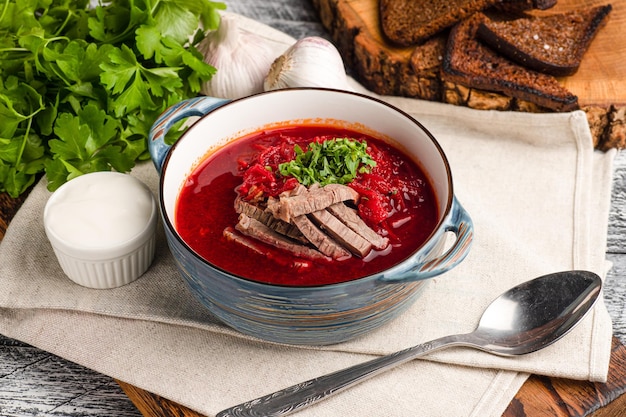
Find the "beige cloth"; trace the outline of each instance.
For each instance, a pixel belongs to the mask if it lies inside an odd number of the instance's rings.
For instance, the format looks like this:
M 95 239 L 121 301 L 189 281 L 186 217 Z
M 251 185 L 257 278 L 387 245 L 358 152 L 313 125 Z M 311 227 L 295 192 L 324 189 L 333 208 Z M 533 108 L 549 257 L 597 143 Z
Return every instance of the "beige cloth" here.
M 486 305 L 504 290 L 541 274 L 570 269 L 586 269 L 604 275 L 606 238 L 614 153 L 594 152 L 585 113 L 537 114 L 479 111 L 442 104 L 392 97 L 384 98 L 417 118 L 438 138 L 451 162 L 456 194 L 475 222 L 475 241 L 469 257 L 456 269 L 430 281 L 421 297 L 409 311 L 385 327 L 359 339 L 327 347 L 289 347 L 253 340 L 220 324 L 191 295 L 175 268 L 160 228 L 155 262 L 145 275 L 127 286 L 110 290 L 93 290 L 78 286 L 63 275 L 43 231 L 42 211 L 49 195 L 44 180 L 37 185 L 12 222 L 0 248 L 0 332 L 175 401 L 209 416 L 227 407 L 331 371 L 441 336 L 472 331 Z M 530 373 L 605 382 L 610 357 L 611 320 L 601 300 L 590 315 L 571 333 L 551 347 L 523 357 L 503 358 L 464 348 L 448 349 L 402 366 L 297 414 L 303 416 L 428 416 L 500 416 Z M 246 19 L 246 27 L 270 39 L 279 53 L 293 40 L 265 26 Z M 158 177 L 150 163 L 138 165 L 133 173 L 156 192 Z

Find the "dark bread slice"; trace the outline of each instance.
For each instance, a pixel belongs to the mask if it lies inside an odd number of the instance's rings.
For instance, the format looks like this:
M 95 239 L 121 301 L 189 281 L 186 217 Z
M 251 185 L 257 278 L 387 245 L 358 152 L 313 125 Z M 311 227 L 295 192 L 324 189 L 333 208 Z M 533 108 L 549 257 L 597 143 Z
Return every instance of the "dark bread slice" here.
M 512 14 L 517 14 L 522 13 L 526 11 L 535 9 L 542 10 L 546 10 L 552 8 L 557 2 L 557 0 L 501 0 L 494 5 L 494 10 L 495 9 L 501 12 Z
M 501 20 L 487 19 L 480 24 L 477 33 L 479 39 L 501 54 L 525 67 L 556 76 L 564 76 L 573 74 L 578 70 L 583 56 L 598 31 L 606 21 L 608 15 L 612 9 L 611 5 L 604 5 L 563 13 L 538 16 L 526 16 L 511 20 Z
M 552 76 L 530 70 L 514 63 L 503 57 L 477 40 L 476 32 L 480 23 L 487 18 L 483 13 L 478 13 L 456 25 L 450 33 L 442 66 L 442 78 L 446 81 L 457 83 L 468 87 L 503 93 L 508 96 L 527 101 L 555 111 L 570 111 L 578 108 L 578 98 L 559 84 L 558 80 Z
M 616 106 L 612 106 L 608 115 L 608 124 L 604 140 L 600 145 L 600 149 L 605 150 L 616 148 L 618 149 L 622 149 L 626 148 L 626 106 L 614 107 Z
M 483 10 L 501 0 L 379 0 L 380 23 L 383 33 L 391 42 L 405 46 L 420 44 L 432 36 L 462 20 L 476 12 Z
M 445 53 L 448 34 L 447 31 L 443 31 L 432 37 L 423 43 L 415 47 L 411 55 L 410 62 L 411 67 L 416 74 L 422 74 L 432 72 L 436 73 L 438 76 L 442 61 Z

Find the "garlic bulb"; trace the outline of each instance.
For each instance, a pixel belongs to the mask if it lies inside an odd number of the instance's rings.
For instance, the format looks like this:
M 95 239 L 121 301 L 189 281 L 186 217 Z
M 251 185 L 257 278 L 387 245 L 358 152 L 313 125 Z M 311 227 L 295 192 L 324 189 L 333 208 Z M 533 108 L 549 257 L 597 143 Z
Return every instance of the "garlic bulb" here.
M 235 99 L 263 91 L 263 81 L 274 59 L 277 55 L 267 43 L 260 36 L 240 29 L 236 15 L 221 15 L 220 25 L 217 30 L 208 33 L 198 46 L 199 51 L 203 54 L 205 62 L 215 67 L 217 71 L 210 80 L 202 86 L 201 94 L 220 98 Z
M 264 82 L 264 91 L 295 87 L 315 87 L 332 88 L 346 90 L 352 90 L 348 83 L 343 61 L 339 52 L 332 43 L 323 38 L 313 36 L 303 38 L 299 40 L 273 62 Z

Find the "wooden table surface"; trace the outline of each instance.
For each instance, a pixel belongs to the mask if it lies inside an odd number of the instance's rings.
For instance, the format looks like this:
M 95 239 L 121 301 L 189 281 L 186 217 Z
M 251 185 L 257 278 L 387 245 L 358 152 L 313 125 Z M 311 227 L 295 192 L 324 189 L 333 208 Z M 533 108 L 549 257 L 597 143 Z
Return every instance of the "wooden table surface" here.
M 110 378 L 25 344 L 0 335 L 0 417 L 20 416 L 57 417 L 108 417 L 138 417 L 143 416 L 114 380 Z M 616 157 L 612 202 L 608 232 L 607 257 L 613 264 L 606 281 L 604 291 L 605 302 L 612 318 L 615 337 L 626 345 L 626 244 L 626 156 L 622 153 Z M 311 35 L 320 35 L 328 38 L 309 0 L 226 0 L 227 10 L 251 17 L 291 35 L 295 38 Z M 593 417 L 614 417 L 626 415 L 625 395 L 594 412 Z M 569 415 L 589 415 L 592 411 L 581 404 L 580 412 Z M 162 416 L 179 416 L 180 414 L 163 413 Z M 10 217 L 11 213 L 0 213 L 0 217 Z

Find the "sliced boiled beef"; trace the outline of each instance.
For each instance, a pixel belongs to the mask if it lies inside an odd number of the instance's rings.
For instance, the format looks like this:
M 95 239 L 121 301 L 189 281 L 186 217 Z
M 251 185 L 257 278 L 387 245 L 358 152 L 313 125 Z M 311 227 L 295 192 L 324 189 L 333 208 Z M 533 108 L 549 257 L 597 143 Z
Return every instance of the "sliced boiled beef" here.
M 281 265 L 296 269 L 299 271 L 303 271 L 313 267 L 313 264 L 310 259 L 298 258 L 294 260 L 286 260 L 286 258 L 274 252 L 275 249 L 263 244 L 260 240 L 238 233 L 233 227 L 228 227 L 223 232 L 224 237 L 229 240 L 241 245 L 258 254 L 268 258 Z
M 306 215 L 301 215 L 292 219 L 295 225 L 299 228 L 302 233 L 321 253 L 334 259 L 342 259 L 350 256 L 351 253 L 317 227 Z
M 372 248 L 372 244 L 347 226 L 334 216 L 327 210 L 320 210 L 310 214 L 310 216 L 314 223 L 318 225 L 321 229 L 327 233 L 343 246 L 349 250 L 354 254 L 363 257 L 369 253 Z
M 351 201 L 356 202 L 359 196 L 357 192 L 351 188 L 347 186 L 339 184 L 329 184 L 323 187 L 312 187 L 308 190 L 296 193 L 291 196 L 281 196 L 277 199 L 275 198 L 269 198 L 267 205 L 269 211 L 277 218 L 287 222 L 292 222 L 293 219 L 299 216 L 312 213 L 326 208 L 333 204 L 345 201 Z
M 290 252 L 298 257 L 309 259 L 327 259 L 342 260 L 354 255 L 361 257 L 367 256 L 373 248 L 381 250 L 389 245 L 388 238 L 379 235 L 362 220 L 354 209 L 347 206 L 344 202 L 357 202 L 359 197 L 355 190 L 345 185 L 331 184 L 322 187 L 317 183 L 308 188 L 300 184 L 294 189 L 283 192 L 277 197 L 269 197 L 266 202 L 260 201 L 252 203 L 238 197 L 234 204 L 236 212 L 240 215 L 236 229 L 245 236 L 256 239 L 267 244 Z M 247 240 L 239 242 L 257 252 L 264 246 L 257 247 Z
M 278 233 L 264 224 L 257 220 L 244 214 L 240 214 L 236 229 L 240 232 L 248 236 L 253 237 L 265 243 L 290 252 L 296 256 L 309 259 L 321 259 L 328 260 L 327 256 L 319 251 L 312 248 L 293 241 Z
M 385 249 L 389 245 L 389 241 L 387 238 L 380 235 L 363 221 L 356 211 L 342 203 L 330 205 L 327 210 L 331 213 L 343 223 L 370 243 L 375 248 L 379 250 Z
M 307 239 L 302 234 L 296 226 L 276 218 L 266 209 L 247 202 L 240 198 L 235 199 L 235 209 L 238 214 L 244 214 L 259 221 L 279 233 L 302 243 L 308 243 Z

